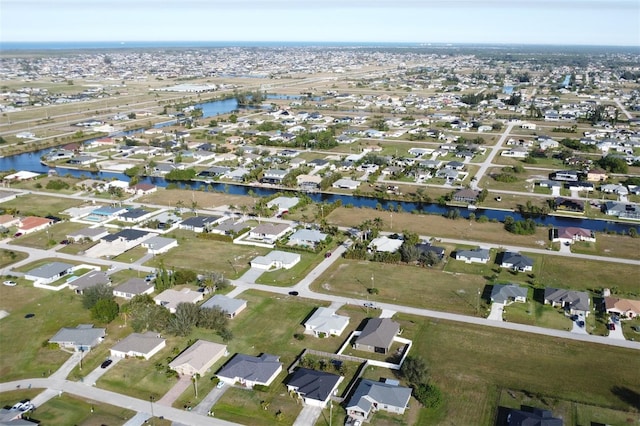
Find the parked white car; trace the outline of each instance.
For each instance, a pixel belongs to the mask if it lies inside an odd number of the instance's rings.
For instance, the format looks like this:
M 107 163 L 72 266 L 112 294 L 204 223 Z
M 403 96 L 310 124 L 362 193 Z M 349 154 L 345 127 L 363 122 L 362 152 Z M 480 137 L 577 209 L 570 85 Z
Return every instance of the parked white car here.
M 16 286 L 17 284 L 17 282 L 9 280 L 5 281 L 2 283 L 6 286 Z

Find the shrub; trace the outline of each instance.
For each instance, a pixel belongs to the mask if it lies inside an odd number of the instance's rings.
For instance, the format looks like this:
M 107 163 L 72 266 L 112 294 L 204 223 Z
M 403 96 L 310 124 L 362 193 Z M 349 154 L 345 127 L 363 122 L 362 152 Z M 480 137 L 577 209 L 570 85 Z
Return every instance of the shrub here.
M 440 407 L 443 401 L 442 395 L 440 390 L 435 385 L 425 384 L 420 384 L 414 388 L 414 397 L 424 406 L 430 408 L 436 408 Z
M 264 385 L 256 384 L 255 386 L 254 384 L 253 390 L 263 392 L 267 392 L 269 391 L 269 387 Z
M 294 338 L 297 340 L 301 341 L 305 339 L 305 335 L 301 333 L 296 333 L 295 335 L 294 333 Z

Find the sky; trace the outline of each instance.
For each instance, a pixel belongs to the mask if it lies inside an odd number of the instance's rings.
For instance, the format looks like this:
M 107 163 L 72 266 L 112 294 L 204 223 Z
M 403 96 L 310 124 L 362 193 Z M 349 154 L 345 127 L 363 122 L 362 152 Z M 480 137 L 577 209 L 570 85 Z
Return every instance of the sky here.
M 479 43 L 640 46 L 640 0 L 0 0 L 0 42 L 30 41 L 264 41 L 387 42 L 435 43 Z

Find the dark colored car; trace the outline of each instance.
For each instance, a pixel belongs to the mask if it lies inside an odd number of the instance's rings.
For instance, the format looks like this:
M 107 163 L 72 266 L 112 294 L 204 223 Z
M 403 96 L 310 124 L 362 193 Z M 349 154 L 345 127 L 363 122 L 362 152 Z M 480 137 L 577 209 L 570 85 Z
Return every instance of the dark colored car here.
M 325 254 L 325 258 L 327 258 L 331 257 L 332 253 L 330 252 L 326 252 Z
M 288 294 L 292 296 L 298 296 L 299 294 L 299 292 L 297 291 L 290 291 Z
M 101 368 L 106 368 L 110 365 L 112 364 L 113 360 L 111 359 L 107 359 L 101 364 Z
M 29 313 L 25 315 L 25 318 L 31 318 L 35 317 L 35 314 L 31 313 Z
M 609 330 L 614 330 L 616 329 L 615 324 L 611 323 L 609 323 L 608 326 Z
M 69 243 L 71 242 L 67 239 L 63 240 L 60 243 L 60 244 L 65 245 L 71 244 Z

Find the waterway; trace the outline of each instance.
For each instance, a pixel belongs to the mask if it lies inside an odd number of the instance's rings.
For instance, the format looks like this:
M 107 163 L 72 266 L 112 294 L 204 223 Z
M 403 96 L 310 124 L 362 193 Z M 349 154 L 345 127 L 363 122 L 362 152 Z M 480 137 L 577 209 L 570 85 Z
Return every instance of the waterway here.
M 434 204 L 379 199 L 349 195 L 320 193 L 308 194 L 313 201 L 331 203 L 340 200 L 343 205 L 350 205 L 357 207 L 374 209 L 380 207 L 388 214 L 400 210 L 406 212 L 414 212 L 443 215 L 447 213 L 451 207 Z M 533 219 L 541 226 L 574 226 L 602 232 L 628 232 L 630 228 L 635 227 L 640 233 L 640 224 L 634 224 L 602 220 L 556 216 L 552 215 Z M 193 181 L 177 185 L 183 189 L 202 190 L 212 189 L 214 191 L 238 195 L 248 196 L 250 192 L 259 196 L 269 196 L 284 190 L 280 189 L 226 183 Z M 39 173 L 48 173 L 50 169 L 39 160 L 54 148 L 49 148 L 43 150 L 0 158 L 0 170 L 24 170 Z M 101 171 L 93 172 L 62 168 L 55 169 L 61 175 L 67 175 L 80 178 L 88 178 L 109 180 L 114 179 L 129 181 L 128 177 L 122 173 Z M 477 217 L 484 216 L 491 220 L 504 221 L 505 217 L 510 216 L 517 220 L 524 220 L 523 216 L 518 213 L 509 211 L 478 208 L 472 212 L 465 208 L 459 208 L 460 216 L 467 218 L 472 213 Z M 227 99 L 202 104 L 203 116 L 207 117 L 230 112 L 238 108 L 237 99 Z M 139 181 L 149 183 L 162 187 L 166 187 L 168 182 L 162 178 L 156 177 L 145 177 Z M 174 120 L 157 124 L 154 127 L 162 127 L 176 123 Z M 142 128 L 121 133 L 125 134 L 134 134 L 142 131 Z

